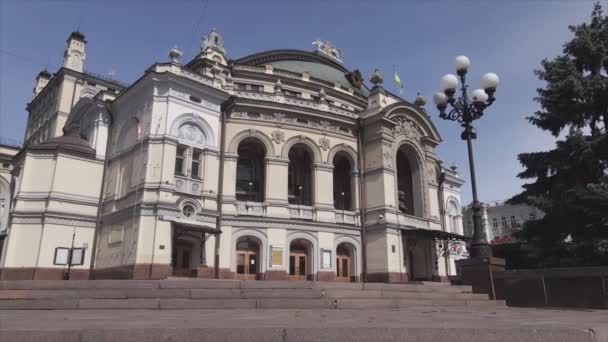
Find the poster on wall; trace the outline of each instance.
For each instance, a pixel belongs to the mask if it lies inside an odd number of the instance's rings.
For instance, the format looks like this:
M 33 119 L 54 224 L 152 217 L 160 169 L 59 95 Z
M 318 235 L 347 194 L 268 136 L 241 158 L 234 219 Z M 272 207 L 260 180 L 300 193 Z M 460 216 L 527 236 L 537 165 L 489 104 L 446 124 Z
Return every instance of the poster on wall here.
M 322 250 L 322 268 L 326 269 L 330 269 L 331 267 L 331 261 L 332 259 L 330 250 Z

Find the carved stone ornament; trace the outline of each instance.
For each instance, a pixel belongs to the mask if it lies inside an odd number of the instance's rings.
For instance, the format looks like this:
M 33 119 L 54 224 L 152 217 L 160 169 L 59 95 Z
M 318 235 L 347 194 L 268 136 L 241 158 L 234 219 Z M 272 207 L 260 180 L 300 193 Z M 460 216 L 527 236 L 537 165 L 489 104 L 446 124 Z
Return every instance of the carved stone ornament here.
M 327 151 L 330 147 L 330 142 L 328 138 L 324 137 L 323 137 L 319 139 L 319 146 L 325 151 Z
M 277 144 L 283 143 L 285 140 L 285 133 L 281 131 L 276 130 L 271 133 L 271 139 Z
M 393 144 L 389 142 L 383 142 L 382 146 L 383 154 L 385 165 L 391 167 L 392 165 L 392 153 L 391 153 L 393 146 Z
M 409 138 L 416 140 L 420 140 L 422 135 L 415 124 L 413 122 L 409 121 L 404 117 L 396 117 L 394 120 L 398 123 L 393 129 L 393 135 L 396 136 L 400 135 L 404 135 Z
M 205 143 L 205 137 L 202 131 L 199 127 L 195 125 L 190 123 L 186 123 L 179 128 L 178 134 L 178 138 L 190 142 L 197 144 L 204 145 Z
M 436 175 L 436 171 L 435 162 L 433 161 L 428 161 L 427 164 L 427 173 L 429 181 L 435 183 L 437 179 Z

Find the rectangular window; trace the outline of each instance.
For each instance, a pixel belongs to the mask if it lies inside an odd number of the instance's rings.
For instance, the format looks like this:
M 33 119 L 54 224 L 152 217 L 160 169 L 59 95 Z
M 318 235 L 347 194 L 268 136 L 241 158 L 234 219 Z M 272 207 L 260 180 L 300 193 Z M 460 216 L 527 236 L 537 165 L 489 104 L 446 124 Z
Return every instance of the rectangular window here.
M 494 228 L 498 228 L 499 226 L 498 220 L 497 218 L 493 218 L 493 226 Z
M 84 257 L 85 249 L 83 248 L 73 248 L 72 251 L 71 264 L 74 265 L 83 265 L 84 263 Z
M 115 244 L 119 243 L 123 241 L 123 226 L 121 225 L 117 225 L 119 226 L 114 226 L 110 227 L 110 229 L 108 239 L 108 244 Z
M 177 148 L 175 166 L 175 174 L 185 175 L 186 169 L 185 171 L 184 165 L 185 167 L 185 160 L 187 149 L 186 147 L 182 146 L 178 146 Z
M 54 259 L 54 265 L 67 265 L 69 256 L 69 248 L 59 247 L 58 246 L 55 250 Z
M 515 216 L 511 216 L 511 228 L 516 228 L 518 225 L 517 220 Z
M 501 217 L 501 220 L 502 228 L 505 229 L 507 228 L 507 222 L 506 217 Z
M 194 178 L 201 178 L 201 174 L 200 169 L 202 152 L 200 150 L 194 149 L 192 156 L 191 167 L 191 176 Z

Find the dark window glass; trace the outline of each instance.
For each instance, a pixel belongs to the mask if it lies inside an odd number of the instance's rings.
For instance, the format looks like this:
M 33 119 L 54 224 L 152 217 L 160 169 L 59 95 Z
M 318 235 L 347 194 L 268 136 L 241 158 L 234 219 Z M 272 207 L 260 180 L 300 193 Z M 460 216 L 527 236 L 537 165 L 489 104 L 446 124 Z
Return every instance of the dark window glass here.
M 297 258 L 293 255 L 290 255 L 289 261 L 290 259 L 289 266 L 289 274 L 291 275 L 295 275 L 295 258 Z
M 413 174 L 406 152 L 401 149 L 397 153 L 397 171 L 398 193 L 398 200 L 399 210 L 405 214 L 414 215 L 414 207 L 413 184 Z
M 347 277 L 348 275 L 348 259 L 344 258 L 342 260 L 342 277 Z
M 243 254 L 237 254 L 237 273 L 240 274 L 244 274 L 245 272 L 245 255 Z
M 256 271 L 257 264 L 256 266 L 256 260 L 257 256 L 254 254 L 250 254 L 249 257 L 249 274 L 254 274 L 258 273 Z
M 191 173 L 192 177 L 199 178 L 201 177 L 200 170 L 201 158 L 202 152 L 199 150 L 195 149 L 193 152 L 191 166 Z
M 300 256 L 299 259 L 299 275 L 304 276 L 306 275 L 306 259 L 304 256 Z
M 300 144 L 296 144 L 291 149 L 289 153 L 288 186 L 288 195 L 289 203 L 309 206 L 312 202 L 312 162 L 311 153 L 306 145 Z
M 184 175 L 185 173 L 184 165 L 185 161 L 185 155 L 187 150 L 186 147 L 178 146 L 177 149 L 176 153 L 175 172 L 177 174 Z
M 338 154 L 334 159 L 333 183 L 334 199 L 334 208 L 342 210 L 352 210 L 351 199 L 352 198 L 351 191 L 351 167 L 349 159 L 346 156 Z
M 264 199 L 264 193 L 265 173 L 264 168 L 265 150 L 261 142 L 255 139 L 244 140 L 239 146 L 238 152 L 239 158 L 237 162 L 236 193 L 237 200 L 244 201 L 249 201 L 262 202 Z

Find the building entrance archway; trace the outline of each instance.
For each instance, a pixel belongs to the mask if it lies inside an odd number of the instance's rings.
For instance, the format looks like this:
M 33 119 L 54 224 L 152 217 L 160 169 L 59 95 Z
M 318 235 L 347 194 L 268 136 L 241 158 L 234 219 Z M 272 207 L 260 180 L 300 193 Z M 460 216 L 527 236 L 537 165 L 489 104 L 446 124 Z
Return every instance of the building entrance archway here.
M 243 237 L 237 240 L 236 251 L 236 278 L 242 280 L 255 280 L 260 279 L 260 243 L 254 237 L 246 236 L 248 237 Z
M 291 242 L 290 246 L 289 261 L 289 280 L 306 280 L 309 278 L 311 271 L 311 263 L 310 252 L 312 248 L 312 244 L 308 241 L 303 239 L 296 239 Z
M 355 277 L 354 264 L 354 253 L 355 249 L 351 244 L 347 243 L 340 243 L 336 249 L 336 281 L 347 282 L 353 281 Z

